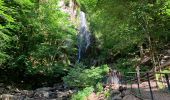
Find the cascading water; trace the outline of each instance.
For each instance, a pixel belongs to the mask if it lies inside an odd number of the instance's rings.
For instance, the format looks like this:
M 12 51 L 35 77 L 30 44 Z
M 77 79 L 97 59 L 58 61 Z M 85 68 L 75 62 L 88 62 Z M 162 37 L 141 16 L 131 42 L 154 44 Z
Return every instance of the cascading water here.
M 86 18 L 85 13 L 81 11 L 80 14 L 80 32 L 78 36 L 78 62 L 79 62 L 83 55 L 84 55 L 90 44 L 90 32 L 88 30 Z

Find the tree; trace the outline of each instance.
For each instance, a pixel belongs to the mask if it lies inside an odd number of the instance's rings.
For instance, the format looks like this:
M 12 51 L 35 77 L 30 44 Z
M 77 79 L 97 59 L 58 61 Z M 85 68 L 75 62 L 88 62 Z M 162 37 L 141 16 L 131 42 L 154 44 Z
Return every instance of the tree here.
M 75 27 L 71 22 L 69 19 L 69 15 L 61 11 L 59 7 L 58 6 L 58 0 L 41 1 L 37 2 L 36 0 L 16 0 L 12 1 L 6 1 L 4 2 L 5 4 L 4 8 L 7 7 L 12 10 L 8 10 L 8 14 L 14 18 L 15 18 L 15 21 L 12 20 L 12 25 L 16 27 L 13 28 L 8 30 L 11 35 L 12 39 L 11 37 L 9 44 L 12 46 L 3 52 L 7 52 L 11 58 L 8 61 L 5 65 L 6 68 L 11 70 L 17 74 L 15 75 L 22 76 L 24 75 L 22 74 L 29 74 L 33 75 L 37 74 L 48 75 L 56 75 L 56 76 L 64 73 L 67 69 L 70 64 L 70 60 L 74 59 L 75 58 L 71 58 L 75 56 L 76 48 L 75 44 L 76 42 L 76 32 Z M 5 46 L 1 47 L 5 48 Z
M 159 59 L 158 55 L 161 49 L 166 47 L 167 42 L 168 44 L 169 38 L 169 21 L 166 21 L 170 19 L 169 12 L 169 0 L 146 0 L 142 1 L 122 0 L 97 0 L 92 0 L 94 1 L 90 2 L 87 0 L 83 0 L 79 2 L 81 3 L 83 8 L 85 7 L 86 11 L 89 16 L 88 17 L 90 24 L 92 32 L 94 33 L 100 43 L 98 46 L 100 49 L 102 53 L 103 58 L 107 59 L 106 60 L 110 57 L 111 58 L 116 58 L 116 55 L 120 55 L 123 57 L 127 57 L 133 54 L 133 57 L 138 56 L 142 59 L 144 55 L 151 56 L 153 65 L 155 66 L 158 65 Z M 143 53 L 144 54 L 139 54 L 139 52 Z
M 11 22 L 14 22 L 14 19 L 6 12 L 9 12 L 7 11 L 11 9 L 7 8 L 2 0 L 0 0 L 0 67 L 9 57 L 9 56 L 5 50 L 8 48 L 9 48 L 10 44 L 8 43 L 10 42 L 12 37 L 11 36 L 11 35 L 8 30 L 8 29 L 12 29 L 13 25 L 12 27 Z

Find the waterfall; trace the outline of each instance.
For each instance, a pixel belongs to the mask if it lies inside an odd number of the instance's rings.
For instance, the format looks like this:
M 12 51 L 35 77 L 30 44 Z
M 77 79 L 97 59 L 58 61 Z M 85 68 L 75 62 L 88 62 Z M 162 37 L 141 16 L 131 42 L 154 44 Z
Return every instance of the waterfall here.
M 88 30 L 87 24 L 86 17 L 85 13 L 82 11 L 80 13 L 80 31 L 78 37 L 78 63 L 82 57 L 86 52 L 86 51 L 88 48 L 90 44 L 90 35 L 91 35 L 89 31 Z

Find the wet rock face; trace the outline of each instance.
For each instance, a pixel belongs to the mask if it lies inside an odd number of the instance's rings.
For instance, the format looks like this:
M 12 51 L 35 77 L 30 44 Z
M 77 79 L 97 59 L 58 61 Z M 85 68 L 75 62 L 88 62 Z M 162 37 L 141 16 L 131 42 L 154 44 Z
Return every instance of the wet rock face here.
M 58 85 L 51 87 L 45 87 L 39 88 L 35 90 L 20 90 L 16 88 L 12 88 L 12 87 L 9 89 L 3 88 L 3 86 L 0 86 L 0 100 L 69 100 L 69 99 L 71 95 L 71 94 L 75 92 L 74 90 L 64 89 L 62 89 L 62 86 Z

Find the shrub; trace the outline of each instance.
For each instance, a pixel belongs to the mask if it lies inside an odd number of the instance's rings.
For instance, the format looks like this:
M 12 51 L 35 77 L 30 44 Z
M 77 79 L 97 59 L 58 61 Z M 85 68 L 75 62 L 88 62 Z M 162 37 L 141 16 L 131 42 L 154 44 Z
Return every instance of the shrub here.
M 86 100 L 86 99 L 94 90 L 94 88 L 92 87 L 87 87 L 85 88 L 81 91 L 80 91 L 72 96 L 71 100 Z
M 86 67 L 82 65 L 79 64 L 74 67 L 75 68 L 70 69 L 70 70 L 67 76 L 66 75 L 63 79 L 66 84 L 71 87 L 73 86 L 80 87 L 95 86 L 96 84 L 102 80 L 103 76 L 104 76 L 108 73 L 109 69 L 110 68 L 106 65 L 104 65 L 97 67 L 91 67 L 90 69 L 86 69 Z
M 96 92 L 102 92 L 103 91 L 103 87 L 102 83 L 97 83 L 96 88 Z

